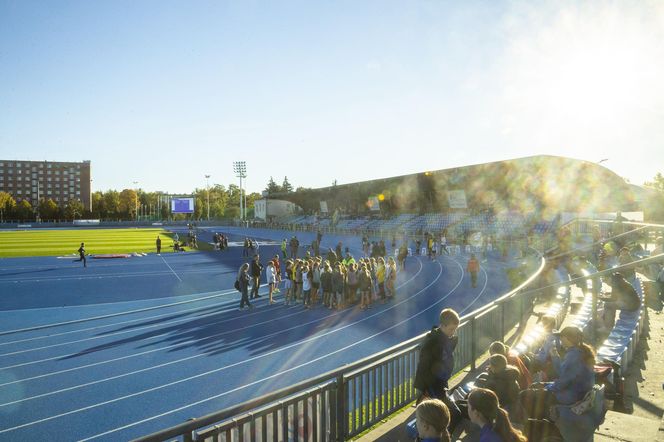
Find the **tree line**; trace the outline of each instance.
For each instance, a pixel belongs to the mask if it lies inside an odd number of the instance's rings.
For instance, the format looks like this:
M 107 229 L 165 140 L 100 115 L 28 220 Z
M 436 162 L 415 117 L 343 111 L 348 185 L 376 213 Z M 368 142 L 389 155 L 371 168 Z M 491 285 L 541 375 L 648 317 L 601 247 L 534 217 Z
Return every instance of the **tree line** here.
M 91 194 L 91 210 L 85 209 L 84 205 L 79 199 L 73 199 L 63 204 L 59 204 L 51 199 L 42 198 L 36 208 L 26 200 L 17 201 L 10 193 L 0 191 L 0 220 L 35 221 L 38 215 L 41 220 L 64 220 L 87 219 L 116 220 L 131 220 L 140 219 L 206 219 L 208 212 L 208 188 L 197 189 L 190 196 L 195 199 L 194 211 L 193 215 L 171 214 L 168 195 L 160 192 L 150 192 L 132 189 L 96 191 Z M 209 210 L 210 218 L 220 219 L 238 218 L 240 213 L 240 188 L 234 184 L 227 186 L 217 184 L 209 188 Z M 247 218 L 253 217 L 254 201 L 262 197 L 258 192 L 246 194 Z

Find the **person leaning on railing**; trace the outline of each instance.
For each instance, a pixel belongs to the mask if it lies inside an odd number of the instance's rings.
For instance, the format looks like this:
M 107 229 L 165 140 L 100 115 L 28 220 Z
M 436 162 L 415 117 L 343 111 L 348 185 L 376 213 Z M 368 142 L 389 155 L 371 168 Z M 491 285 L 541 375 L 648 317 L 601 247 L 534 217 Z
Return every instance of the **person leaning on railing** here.
M 447 393 L 449 386 L 448 382 L 453 373 L 454 361 L 453 353 L 458 341 L 455 334 L 460 322 L 458 314 L 452 309 L 447 308 L 441 311 L 439 318 L 439 326 L 433 328 L 425 337 L 420 348 L 419 359 L 414 382 L 414 387 L 419 391 L 418 403 L 427 398 L 436 398 L 442 400 L 450 410 L 451 416 L 450 431 L 452 431 L 461 420 L 461 413 L 454 403 L 449 400 Z

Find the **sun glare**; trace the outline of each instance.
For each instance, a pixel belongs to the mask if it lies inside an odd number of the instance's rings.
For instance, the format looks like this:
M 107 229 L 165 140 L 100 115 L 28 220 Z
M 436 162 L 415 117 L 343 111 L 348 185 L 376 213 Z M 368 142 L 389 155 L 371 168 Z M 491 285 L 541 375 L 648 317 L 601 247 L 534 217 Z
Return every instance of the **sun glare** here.
M 601 149 L 607 140 L 622 138 L 628 139 L 647 125 L 652 124 L 664 95 L 661 78 L 664 74 L 664 33 L 659 25 L 664 13 L 664 7 L 654 4 L 651 15 L 638 8 L 630 9 L 629 4 L 607 3 L 589 5 L 583 3 L 543 17 L 539 11 L 520 12 L 517 25 L 507 26 L 512 30 L 507 52 L 503 64 L 505 121 L 509 127 L 504 128 L 503 133 L 510 133 L 518 129 L 534 134 L 556 135 L 564 132 L 568 139 Z M 529 24 L 524 32 L 524 23 Z

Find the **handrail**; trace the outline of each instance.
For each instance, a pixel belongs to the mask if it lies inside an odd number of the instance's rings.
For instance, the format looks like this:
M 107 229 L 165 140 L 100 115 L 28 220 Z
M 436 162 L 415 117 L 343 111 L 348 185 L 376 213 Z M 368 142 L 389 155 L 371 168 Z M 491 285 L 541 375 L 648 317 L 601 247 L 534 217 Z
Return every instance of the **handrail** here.
M 417 344 L 425 337 L 428 332 L 424 333 L 357 361 L 329 371 L 315 377 L 247 401 L 178 425 L 134 440 L 133 442 L 146 442 L 161 441 L 173 437 L 192 432 L 203 427 L 226 420 L 237 415 L 278 400 L 320 384 L 328 382 L 333 382 L 341 375 L 355 371 L 375 362 L 397 353 Z M 546 262 L 542 255 L 534 249 L 530 249 L 535 252 L 540 261 L 537 271 L 517 287 L 499 298 L 461 317 L 461 322 L 467 322 L 491 309 L 517 294 L 536 279 L 544 269 Z

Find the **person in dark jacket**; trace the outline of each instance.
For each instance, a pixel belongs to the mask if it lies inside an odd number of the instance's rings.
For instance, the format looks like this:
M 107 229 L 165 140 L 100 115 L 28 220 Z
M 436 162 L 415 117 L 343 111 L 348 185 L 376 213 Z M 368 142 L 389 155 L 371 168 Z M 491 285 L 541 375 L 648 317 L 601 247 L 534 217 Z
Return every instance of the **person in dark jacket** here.
M 251 299 L 260 297 L 258 292 L 260 285 L 260 276 L 263 269 L 263 265 L 259 261 L 259 254 L 253 256 L 249 269 L 252 282 Z
M 454 335 L 460 323 L 459 315 L 453 310 L 448 308 L 441 311 L 439 318 L 439 326 L 433 328 L 424 339 L 420 349 L 419 359 L 414 382 L 414 387 L 420 392 L 418 403 L 426 397 L 442 399 L 450 410 L 452 416 L 450 430 L 451 432 L 461 419 L 461 414 L 456 406 L 447 396 L 448 382 L 453 373 L 454 361 L 453 353 L 459 339 Z
M 604 327 L 609 329 L 613 327 L 615 319 L 616 310 L 635 311 L 639 308 L 641 301 L 633 286 L 625 279 L 621 273 L 616 272 L 611 275 L 609 284 L 612 288 L 610 298 L 604 300 Z
M 325 266 L 321 270 L 320 278 L 321 282 L 321 290 L 323 294 L 323 304 L 327 307 L 331 307 L 331 295 L 333 290 L 332 277 L 332 270 L 329 263 L 325 263 Z
M 326 257 L 326 258 L 330 265 L 333 266 L 336 264 L 338 257 L 334 250 L 331 248 L 330 247 Z
M 239 272 L 238 279 L 241 295 L 242 295 L 239 309 L 243 311 L 245 304 L 250 308 L 253 308 L 252 304 L 249 301 L 248 293 L 248 289 L 250 278 L 248 274 L 249 264 L 245 263 L 241 267 Z
M 500 341 L 494 341 L 489 347 L 489 354 L 492 355 L 499 354 L 504 356 L 507 360 L 507 364 L 516 367 L 519 372 L 519 376 L 518 381 L 520 389 L 526 389 L 532 382 L 532 377 L 529 370 L 520 357 L 515 351 L 510 349 L 507 345 Z
M 78 250 L 79 255 L 79 259 L 78 260 L 74 260 L 74 262 L 80 262 L 82 261 L 84 265 L 84 267 L 87 267 L 87 261 L 85 253 L 85 247 L 83 242 L 82 242 Z
M 498 396 L 499 400 L 500 406 L 510 412 L 514 412 L 520 390 L 518 382 L 520 375 L 518 368 L 508 365 L 506 357 L 501 354 L 495 354 L 490 357 L 488 371 L 482 374 L 476 383 L 477 386 L 490 389 Z

